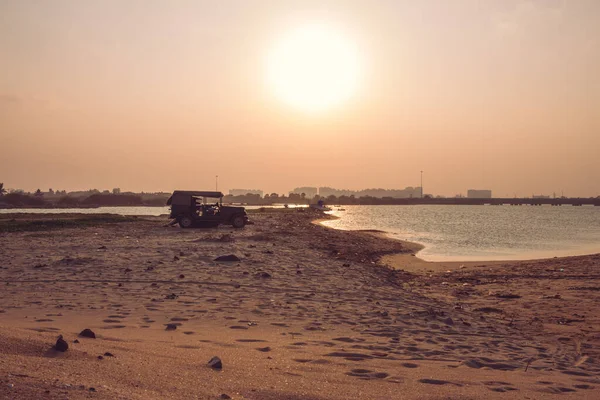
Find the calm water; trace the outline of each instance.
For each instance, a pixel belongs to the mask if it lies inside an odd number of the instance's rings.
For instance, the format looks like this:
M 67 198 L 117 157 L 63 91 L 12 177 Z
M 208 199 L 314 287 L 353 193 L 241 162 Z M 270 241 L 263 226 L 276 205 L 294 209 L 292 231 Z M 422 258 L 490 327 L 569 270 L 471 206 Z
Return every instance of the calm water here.
M 473 206 L 420 205 L 416 206 L 343 206 L 344 211 L 340 211 L 336 206 L 331 214 L 341 217 L 324 223 L 328 226 L 344 230 L 367 229 L 376 229 L 385 231 L 394 237 L 422 244 L 426 247 L 418 254 L 421 258 L 431 261 L 459 261 L 514 260 L 600 253 L 600 207 L 544 206 Z

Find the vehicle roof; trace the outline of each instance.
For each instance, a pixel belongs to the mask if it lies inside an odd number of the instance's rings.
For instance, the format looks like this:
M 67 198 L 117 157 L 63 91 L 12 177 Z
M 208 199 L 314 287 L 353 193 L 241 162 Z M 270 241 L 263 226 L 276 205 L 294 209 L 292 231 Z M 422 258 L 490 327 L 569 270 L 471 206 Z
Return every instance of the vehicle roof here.
M 221 198 L 225 195 L 221 192 L 205 191 L 191 191 L 179 190 L 175 190 L 172 195 L 167 201 L 167 205 L 171 205 L 172 200 L 173 196 L 185 196 L 198 197 L 217 198 Z
M 175 190 L 172 195 L 184 195 L 201 197 L 220 198 L 224 196 L 225 195 L 221 192 L 209 191 L 193 191 Z
M 219 198 L 224 196 L 225 195 L 221 192 L 209 191 L 192 191 L 178 190 L 173 191 L 173 195 L 186 195 L 191 196 L 204 197 Z

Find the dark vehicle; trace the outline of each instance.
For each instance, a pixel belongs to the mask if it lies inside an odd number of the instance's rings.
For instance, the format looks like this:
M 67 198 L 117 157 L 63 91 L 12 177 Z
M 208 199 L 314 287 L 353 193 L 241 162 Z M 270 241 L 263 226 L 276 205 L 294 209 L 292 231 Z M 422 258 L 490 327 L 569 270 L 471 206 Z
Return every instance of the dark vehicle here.
M 235 228 L 243 228 L 246 224 L 250 224 L 247 214 L 244 207 L 222 206 L 223 193 L 219 192 L 191 191 L 182 191 L 176 190 L 167 201 L 167 205 L 171 206 L 170 218 L 174 219 L 172 224 L 177 223 L 183 228 L 200 227 L 215 227 L 221 224 L 231 225 Z M 207 199 L 217 199 L 216 203 L 209 203 Z

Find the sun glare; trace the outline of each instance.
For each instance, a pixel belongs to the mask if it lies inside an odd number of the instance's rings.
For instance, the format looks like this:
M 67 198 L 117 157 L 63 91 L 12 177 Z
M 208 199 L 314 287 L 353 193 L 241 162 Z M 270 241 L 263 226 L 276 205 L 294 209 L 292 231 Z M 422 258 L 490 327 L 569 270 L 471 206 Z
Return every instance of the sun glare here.
M 309 112 L 317 112 L 337 106 L 349 98 L 356 90 L 359 72 L 359 63 L 357 51 L 354 45 L 339 33 L 324 25 L 315 24 L 301 27 L 286 34 L 276 45 L 269 54 L 267 66 L 267 78 L 272 89 L 277 97 L 282 101 L 298 109 Z

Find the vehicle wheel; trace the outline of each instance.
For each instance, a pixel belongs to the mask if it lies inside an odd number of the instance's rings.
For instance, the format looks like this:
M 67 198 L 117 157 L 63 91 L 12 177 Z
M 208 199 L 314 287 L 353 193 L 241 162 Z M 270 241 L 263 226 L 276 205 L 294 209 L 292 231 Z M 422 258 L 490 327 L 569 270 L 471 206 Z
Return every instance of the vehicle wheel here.
M 179 219 L 179 224 L 181 228 L 188 228 L 192 227 L 193 223 L 192 217 L 184 216 L 180 218 Z
M 239 216 L 235 216 L 232 220 L 232 226 L 235 228 L 243 228 L 245 224 L 244 217 L 241 215 L 237 215 Z

